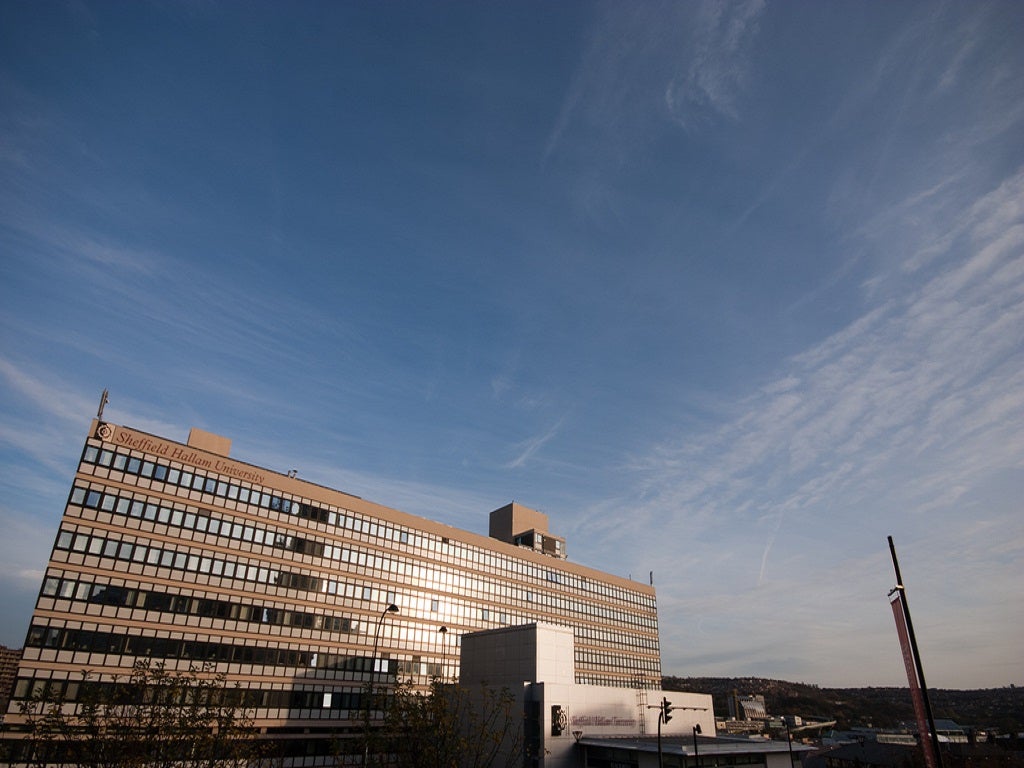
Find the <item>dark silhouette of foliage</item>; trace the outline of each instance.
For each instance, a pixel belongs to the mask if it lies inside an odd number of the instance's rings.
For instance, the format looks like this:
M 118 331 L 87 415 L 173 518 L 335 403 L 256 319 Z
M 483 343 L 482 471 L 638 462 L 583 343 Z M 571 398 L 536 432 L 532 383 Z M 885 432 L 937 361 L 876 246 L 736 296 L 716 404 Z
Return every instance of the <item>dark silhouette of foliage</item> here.
M 404 768 L 508 768 L 523 765 L 523 714 L 517 711 L 517 699 L 508 688 L 495 689 L 484 685 L 473 689 L 455 684 L 445 684 L 435 678 L 427 692 L 415 690 L 410 682 L 399 683 L 388 700 L 384 723 L 379 735 L 374 764 L 400 765 Z
M 162 665 L 139 660 L 129 676 L 102 680 L 85 671 L 73 701 L 52 695 L 44 688 L 20 705 L 28 732 L 25 757 L 28 765 L 101 768 L 144 766 L 148 768 L 227 768 L 246 765 L 260 756 L 260 745 L 250 715 L 243 708 L 241 690 L 227 687 L 224 674 L 212 674 L 208 668 L 191 668 L 188 673 L 170 672 Z

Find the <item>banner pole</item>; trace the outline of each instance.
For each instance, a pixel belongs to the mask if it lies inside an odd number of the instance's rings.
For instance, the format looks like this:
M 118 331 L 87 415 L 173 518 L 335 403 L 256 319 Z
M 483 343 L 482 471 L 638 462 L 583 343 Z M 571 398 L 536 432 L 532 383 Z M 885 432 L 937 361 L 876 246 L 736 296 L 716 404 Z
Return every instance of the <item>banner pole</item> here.
M 942 756 L 939 746 L 939 742 L 924 676 L 922 664 L 913 627 L 905 588 L 902 579 L 892 536 L 887 536 L 897 582 L 896 586 L 893 591 L 898 591 L 916 671 L 917 678 L 926 716 L 931 739 L 931 749 L 937 768 L 943 768 Z M 921 740 L 923 748 L 927 749 L 927 734 L 921 734 Z

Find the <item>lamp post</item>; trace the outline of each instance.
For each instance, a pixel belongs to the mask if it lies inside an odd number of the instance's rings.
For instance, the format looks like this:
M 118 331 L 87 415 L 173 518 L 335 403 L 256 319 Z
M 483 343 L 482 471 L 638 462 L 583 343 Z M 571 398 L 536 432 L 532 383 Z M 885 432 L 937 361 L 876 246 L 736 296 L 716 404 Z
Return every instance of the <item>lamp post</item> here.
M 793 761 L 792 740 L 789 722 L 784 720 L 787 736 L 787 740 L 789 757 L 789 768 L 793 768 Z
M 384 620 L 388 613 L 399 613 L 399 608 L 393 603 L 383 609 L 376 625 L 370 675 L 364 710 L 364 755 L 363 766 L 369 765 L 370 709 L 375 690 L 377 658 L 376 659 L 382 625 Z
M 693 741 L 695 760 L 695 768 L 700 768 L 698 744 L 697 734 L 703 733 L 699 722 L 692 727 L 693 737 Z
M 437 630 L 441 637 L 442 652 L 441 669 L 441 682 L 447 682 L 446 672 L 447 664 L 447 648 L 446 641 L 448 630 L 448 628 L 443 625 Z

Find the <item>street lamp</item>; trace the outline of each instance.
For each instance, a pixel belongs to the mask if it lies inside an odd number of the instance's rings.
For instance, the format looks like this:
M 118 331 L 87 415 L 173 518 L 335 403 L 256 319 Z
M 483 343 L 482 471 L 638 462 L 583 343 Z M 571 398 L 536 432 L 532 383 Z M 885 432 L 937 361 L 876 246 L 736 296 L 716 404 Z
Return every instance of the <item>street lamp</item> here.
M 693 735 L 693 740 L 695 759 L 695 768 L 700 768 L 697 734 L 703 733 L 699 722 L 692 727 Z
M 441 638 L 441 648 L 442 652 L 441 657 L 441 671 L 440 678 L 442 683 L 446 682 L 447 652 L 446 640 L 448 628 L 443 625 L 437 630 Z
M 364 711 L 364 755 L 363 766 L 368 765 L 369 759 L 370 707 L 375 691 L 377 663 L 377 653 L 383 622 L 388 613 L 398 613 L 399 609 L 396 604 L 391 603 L 383 610 L 377 622 L 374 639 L 373 653 L 371 659 L 371 669 Z

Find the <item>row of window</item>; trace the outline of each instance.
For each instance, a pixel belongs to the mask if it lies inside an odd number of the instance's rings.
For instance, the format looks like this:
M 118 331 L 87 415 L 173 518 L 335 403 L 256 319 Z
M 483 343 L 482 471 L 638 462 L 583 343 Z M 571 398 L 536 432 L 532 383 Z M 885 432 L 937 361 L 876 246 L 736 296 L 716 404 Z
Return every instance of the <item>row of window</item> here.
M 544 568 L 519 558 L 513 558 L 446 538 L 389 525 L 345 511 L 338 511 L 291 499 L 278 493 L 212 473 L 208 474 L 178 468 L 173 465 L 138 455 L 87 444 L 82 457 L 83 463 L 106 467 L 129 474 L 145 477 L 177 487 L 195 490 L 222 498 L 347 529 L 374 538 L 382 538 L 424 550 L 432 560 L 444 562 L 460 562 L 466 565 L 513 573 L 540 583 L 549 582 L 563 583 L 572 590 L 592 593 L 604 599 L 634 605 L 652 613 L 655 609 L 655 597 L 554 569 Z
M 43 580 L 42 596 L 99 604 L 260 624 L 268 624 L 340 632 L 356 632 L 360 623 L 349 618 L 301 611 L 287 610 L 255 604 L 244 604 L 223 600 L 99 583 L 83 579 L 60 578 L 51 576 Z M 576 662 L 580 668 L 627 668 L 656 675 L 661 671 L 657 659 L 627 658 L 612 654 L 600 653 L 577 647 Z M 436 670 L 421 671 L 415 663 L 407 669 L 401 665 L 399 672 L 406 674 L 439 674 Z M 315 666 L 338 669 L 337 662 L 327 661 Z M 577 640 L 585 636 L 585 628 L 576 628 Z M 29 639 L 28 646 L 38 645 L 40 641 Z M 636 651 L 636 642 L 626 646 Z M 320 653 L 320 659 L 328 659 L 326 655 Z M 55 647 L 43 641 L 44 647 Z
M 247 709 L 334 710 L 349 710 L 355 712 L 363 710 L 365 687 L 302 689 L 279 689 L 263 688 L 254 685 L 243 688 L 229 688 L 224 690 L 225 697 L 234 705 Z M 18 677 L 14 687 L 12 698 L 18 701 L 34 698 L 46 698 L 71 703 L 88 698 L 114 699 L 111 688 L 116 686 L 124 690 L 129 689 L 127 684 L 93 680 L 84 681 L 27 677 Z M 129 704 L 131 697 L 125 697 Z
M 214 557 L 208 557 L 163 546 L 147 546 L 98 534 L 80 533 L 60 529 L 55 549 L 149 564 L 155 566 L 253 581 L 280 587 L 311 591 L 338 592 L 339 582 L 325 581 L 303 574 L 276 570 Z M 203 600 L 162 594 L 157 596 L 148 592 L 142 600 L 130 590 L 122 587 L 99 587 L 68 583 L 62 584 L 52 578 L 44 582 L 43 596 L 63 597 L 75 590 L 75 596 L 89 595 L 87 599 L 111 605 L 130 605 L 151 610 L 207 615 L 228 612 L 228 618 L 234 619 L 237 610 L 241 618 L 268 624 L 286 624 L 330 631 L 351 630 L 352 626 L 319 617 L 306 618 L 311 614 L 296 616 L 297 612 L 251 608 L 245 613 L 223 601 Z M 626 647 L 639 652 L 646 650 L 655 656 L 644 664 L 655 668 L 658 664 L 656 642 L 653 638 L 632 637 Z M 351 582 L 340 585 L 341 591 L 350 597 L 369 601 L 373 598 L 373 589 L 367 585 L 360 586 Z M 481 606 L 476 620 L 485 623 L 493 621 L 509 624 L 509 614 L 495 612 L 492 620 L 491 610 Z M 397 598 L 392 593 L 387 599 L 392 602 Z
M 333 552 L 334 548 L 325 546 L 323 542 L 295 536 L 288 532 L 231 521 L 193 511 L 180 504 L 167 505 L 156 498 L 128 492 L 104 492 L 98 489 L 73 486 L 68 502 L 89 509 L 95 509 L 165 525 L 258 544 L 316 557 L 327 555 L 336 559 L 341 554 Z
M 224 521 L 180 504 L 169 507 L 158 498 L 112 494 L 93 489 L 80 489 L 75 499 L 83 506 L 198 531 L 310 554 L 334 556 L 354 566 L 352 570 L 359 573 L 378 571 L 381 579 L 390 582 L 421 584 L 451 594 L 477 594 L 503 605 L 525 604 L 546 608 L 559 617 L 576 612 L 595 619 L 607 627 L 629 623 L 648 632 L 628 634 L 572 622 L 579 641 L 589 645 L 614 646 L 652 656 L 642 665 L 657 670 L 658 641 L 656 635 L 656 612 L 645 616 L 643 611 L 627 614 L 603 606 L 577 602 L 546 591 L 510 589 L 509 579 L 486 580 L 469 573 L 457 573 L 447 568 L 427 567 L 406 560 L 388 558 L 376 553 L 338 547 L 312 538 L 308 539 L 262 527 Z M 359 518 L 351 513 L 328 510 L 328 520 L 354 532 L 409 543 L 431 538 L 430 534 L 415 534 Z M 276 581 L 269 574 L 266 582 L 277 586 L 294 584 L 349 598 L 369 600 L 373 592 L 372 588 L 299 574 Z M 245 493 L 230 491 L 230 483 L 215 477 L 216 483 L 224 483 L 219 492 L 204 476 L 202 490 L 222 497 L 256 502 L 277 513 L 293 514 L 302 502 L 260 492 L 258 488 Z M 443 560 L 464 559 L 473 564 L 506 564 L 516 573 L 524 570 L 524 562 L 491 552 L 473 552 L 474 547 L 442 538 L 442 551 L 460 554 L 459 558 L 438 558 Z M 534 577 L 547 583 L 566 584 L 599 593 L 615 592 L 620 589 L 560 571 L 539 568 L 527 562 L 525 568 L 532 569 Z M 118 452 L 110 452 L 100 460 L 100 452 L 96 449 L 97 464 L 130 470 L 163 481 L 169 478 L 184 483 L 180 474 L 164 473 L 146 465 L 146 459 L 135 456 L 117 459 Z M 453 619 L 457 613 L 471 624 L 510 621 L 511 614 L 478 605 L 475 615 L 464 610 L 450 612 Z M 268 609 L 260 612 L 266 623 L 277 623 L 310 627 L 306 613 Z M 155 565 L 180 565 L 184 553 L 176 552 L 175 557 L 150 555 L 144 562 Z M 172 607 L 178 612 L 185 612 L 185 604 L 200 606 L 211 603 L 191 598 L 177 598 Z M 632 599 L 627 602 L 653 604 L 653 597 L 625 590 Z M 613 654 L 603 654 L 612 667 L 621 668 L 627 660 Z M 309 513 L 313 506 L 308 504 L 305 517 L 316 520 L 322 515 Z M 247 577 L 252 569 L 240 563 L 240 572 Z M 590 666 L 596 658 L 579 659 L 583 666 Z M 193 471 L 189 488 L 199 490 Z M 432 613 L 438 611 L 438 599 L 430 600 Z M 526 620 L 538 618 L 528 609 Z M 239 578 L 228 568 L 225 576 Z M 115 591 L 107 599 L 119 599 Z M 216 566 L 211 564 L 210 573 L 216 574 Z M 393 602 L 396 598 L 392 592 L 387 599 Z M 260 580 L 260 572 L 259 568 L 255 573 L 256 580 Z M 204 560 L 200 558 L 198 567 L 202 569 Z M 217 503 L 203 498 L 202 503 Z M 97 545 L 90 544 L 93 555 Z M 148 462 L 153 468 L 160 462 Z M 232 611 L 226 606 L 219 611 Z
M 331 758 L 334 765 L 340 754 L 354 754 L 362 752 L 361 740 L 354 738 L 336 738 L 336 728 L 314 729 L 304 727 L 301 732 L 308 737 L 300 739 L 283 737 L 261 739 L 260 752 L 268 756 L 266 764 L 277 765 L 287 761 L 287 765 L 299 768 L 306 766 L 312 767 L 325 765 L 324 758 Z M 63 765 L 78 764 L 80 760 L 79 743 L 72 741 L 41 742 L 37 739 L 0 739 L 0 765 L 11 766 Z M 11 726 L 12 731 L 20 730 L 18 726 Z M 309 737 L 312 731 L 318 732 L 315 736 Z
M 238 644 L 181 639 L 38 625 L 31 625 L 26 640 L 26 646 L 53 650 L 131 656 L 156 659 L 177 659 L 200 663 L 234 663 L 272 667 L 314 667 L 338 672 L 394 674 L 394 660 L 381 659 L 375 664 L 373 658 L 338 654 L 324 654 L 311 651 L 246 644 Z
M 617 647 L 638 652 L 647 651 L 657 656 L 660 648 L 657 636 L 645 636 L 634 633 L 627 633 L 611 630 L 604 627 L 573 625 L 574 632 L 577 644 L 590 646 Z
M 128 474 L 158 481 L 167 484 L 245 503 L 319 522 L 328 523 L 330 515 L 329 511 L 311 504 L 297 502 L 277 494 L 262 492 L 248 485 L 231 482 L 216 474 L 206 474 L 178 468 L 173 465 L 91 445 L 86 445 L 82 458 L 83 462 L 113 469 Z
M 230 601 L 105 584 L 82 580 L 46 577 L 42 587 L 42 596 L 146 610 L 263 624 L 300 627 L 337 632 L 355 632 L 360 624 L 348 618 L 294 610 L 286 610 L 254 604 L 240 603 Z
M 653 659 L 626 657 L 619 655 L 576 649 L 575 654 L 575 660 L 578 667 L 603 670 L 608 672 L 623 670 L 650 675 L 659 674 L 661 665 Z
M 80 533 L 62 528 L 58 532 L 55 550 L 62 550 L 139 563 L 176 570 L 255 582 L 307 592 L 319 592 L 323 589 L 321 580 L 312 576 L 249 564 L 243 560 L 237 561 L 211 556 L 203 556 L 169 546 L 145 545 L 126 539 L 108 538 L 100 532 L 94 534 Z
M 310 554 L 324 556 L 359 568 L 377 571 L 381 578 L 394 582 L 396 576 L 425 588 L 431 587 L 473 597 L 479 597 L 510 605 L 534 604 L 561 614 L 566 613 L 654 631 L 657 625 L 653 616 L 591 603 L 557 593 L 526 589 L 509 583 L 466 574 L 459 574 L 435 565 L 423 565 L 403 559 L 302 538 L 270 528 L 223 520 L 213 516 L 192 511 L 180 504 L 167 505 L 157 498 L 123 491 L 116 493 L 105 489 L 74 486 L 70 495 L 70 504 L 158 523 L 172 527 Z M 327 594 L 346 596 L 352 599 L 370 599 L 352 584 L 329 578 L 293 575 L 282 581 L 264 582 L 279 586 L 297 586 L 303 583 L 316 584 Z M 490 609 L 482 608 L 479 619 L 491 622 Z M 121 559 L 131 559 L 115 554 L 91 552 Z
M 654 675 L 647 677 L 632 675 L 611 676 L 577 671 L 575 678 L 575 682 L 580 685 L 590 685 L 606 687 L 626 687 L 636 689 L 660 689 L 662 682 L 660 675 Z

